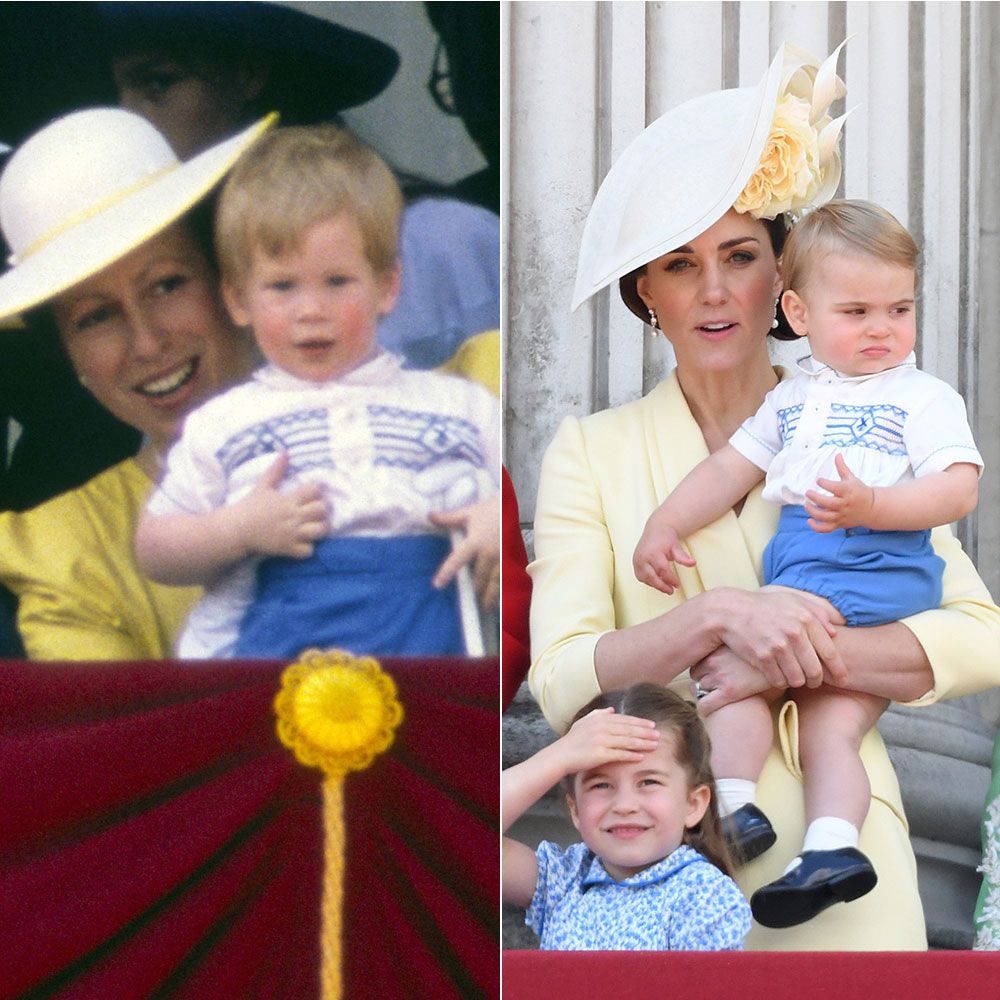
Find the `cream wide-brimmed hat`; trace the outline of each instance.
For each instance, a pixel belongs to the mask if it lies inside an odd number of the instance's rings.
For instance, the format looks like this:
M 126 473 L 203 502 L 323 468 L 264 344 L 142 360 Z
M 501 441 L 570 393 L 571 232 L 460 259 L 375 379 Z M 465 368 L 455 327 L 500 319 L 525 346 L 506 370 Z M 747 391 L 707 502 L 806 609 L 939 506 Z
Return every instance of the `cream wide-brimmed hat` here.
M 703 233 L 733 207 L 765 220 L 785 213 L 795 214 L 831 199 L 842 175 L 838 142 L 845 115 L 832 120 L 828 113 L 831 104 L 847 92 L 836 72 L 836 62 L 844 41 L 822 64 L 798 47 L 784 43 L 757 87 L 726 89 L 691 99 L 657 119 L 629 144 L 604 178 L 585 223 L 571 308 L 575 309 L 602 288 Z M 635 304 L 625 299 L 630 308 L 643 318 Z
M 212 189 L 248 147 L 274 123 L 273 115 L 182 163 L 159 132 L 143 117 L 115 107 L 82 110 L 53 121 L 26 140 L 10 157 L 0 178 L 0 228 L 11 250 L 10 269 L 0 276 L 0 322 L 15 320 L 24 311 L 45 302 L 108 266 L 173 223 Z

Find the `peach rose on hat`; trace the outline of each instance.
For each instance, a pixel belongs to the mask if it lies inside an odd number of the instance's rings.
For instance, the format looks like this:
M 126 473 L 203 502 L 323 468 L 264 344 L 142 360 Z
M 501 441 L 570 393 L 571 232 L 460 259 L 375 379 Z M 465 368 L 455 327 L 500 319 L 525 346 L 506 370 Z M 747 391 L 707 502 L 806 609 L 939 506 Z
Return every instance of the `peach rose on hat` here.
M 768 138 L 757 168 L 734 205 L 737 211 L 770 220 L 780 214 L 800 215 L 804 209 L 826 202 L 834 193 L 841 175 L 838 141 L 846 114 L 832 120 L 828 112 L 832 103 L 846 93 L 846 88 L 835 72 L 836 61 L 845 39 L 821 66 L 813 58 L 795 46 L 786 43 L 783 79 Z

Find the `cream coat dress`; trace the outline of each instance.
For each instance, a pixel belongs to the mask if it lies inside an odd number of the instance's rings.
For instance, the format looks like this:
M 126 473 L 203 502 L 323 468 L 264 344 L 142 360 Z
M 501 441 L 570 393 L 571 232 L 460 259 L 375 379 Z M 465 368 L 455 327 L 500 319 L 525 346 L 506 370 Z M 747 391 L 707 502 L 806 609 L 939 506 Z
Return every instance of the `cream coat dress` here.
M 648 621 L 707 589 L 723 586 L 755 590 L 760 586 L 762 553 L 776 527 L 779 507 L 762 499 L 759 485 L 749 496 L 738 518 L 731 512 L 687 540 L 696 568 L 678 567 L 682 588 L 669 597 L 635 580 L 630 558 L 648 516 L 708 451 L 673 373 L 642 400 L 580 419 L 564 419 L 543 461 L 535 523 L 535 562 L 528 568 L 532 578 L 530 687 L 550 723 L 561 733 L 577 710 L 600 692 L 594 665 L 594 647 L 603 633 Z M 790 930 L 770 930 L 754 924 L 746 947 L 761 950 L 925 950 L 926 930 L 916 884 L 916 870 L 897 781 L 880 735 L 873 731 L 865 739 L 861 751 L 873 788 L 872 804 L 861 834 L 860 848 L 871 858 L 880 879 L 874 891 L 853 903 L 834 906 L 813 920 Z M 938 528 L 931 535 L 936 551 L 945 561 L 943 606 L 904 621 L 924 648 L 934 671 L 936 686 L 914 705 L 972 693 L 1000 684 L 1000 612 L 949 528 Z M 737 874 L 746 895 L 779 876 L 800 848 L 804 832 L 803 792 L 797 760 L 797 717 L 793 702 L 776 708 L 776 740 L 758 785 L 757 802 L 771 820 L 779 837 L 776 845 Z M 674 686 L 690 697 L 686 670 Z

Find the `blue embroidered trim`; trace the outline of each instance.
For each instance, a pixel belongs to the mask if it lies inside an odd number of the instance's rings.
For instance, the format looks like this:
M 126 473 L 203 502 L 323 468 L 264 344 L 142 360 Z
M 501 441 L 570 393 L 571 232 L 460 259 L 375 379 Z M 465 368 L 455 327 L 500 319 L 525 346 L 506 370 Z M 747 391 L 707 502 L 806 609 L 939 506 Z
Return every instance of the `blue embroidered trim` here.
M 484 461 L 477 428 L 473 423 L 458 417 L 386 406 L 369 405 L 367 409 L 373 438 L 376 465 L 398 466 L 420 471 L 446 459 L 464 460 L 481 469 Z
M 939 447 L 922 459 L 920 463 L 913 468 L 915 473 L 935 455 L 943 451 L 970 452 L 969 463 L 979 465 L 981 460 L 977 449 L 973 446 L 960 444 Z M 961 461 L 961 459 L 956 458 L 955 461 Z
M 333 468 L 327 411 L 321 407 L 284 415 L 247 427 L 226 441 L 215 455 L 228 478 L 241 465 L 259 456 L 284 451 L 289 454 L 289 475 L 313 468 Z
M 833 403 L 829 414 L 821 444 L 840 448 L 855 446 L 867 448 L 891 455 L 903 456 L 907 454 L 903 438 L 903 429 L 909 412 L 891 404 L 852 405 Z M 782 444 L 786 445 L 792 440 L 799 425 L 804 405 L 798 405 L 777 411 Z
M 903 440 L 903 429 L 908 413 L 899 407 L 888 404 L 879 404 L 858 406 L 833 403 L 824 434 L 824 443 L 840 447 L 856 445 L 883 452 L 890 455 L 907 455 Z
M 786 445 L 793 437 L 798 425 L 805 404 L 798 404 L 788 408 L 778 410 L 777 414 L 779 421 L 779 429 L 782 445 Z

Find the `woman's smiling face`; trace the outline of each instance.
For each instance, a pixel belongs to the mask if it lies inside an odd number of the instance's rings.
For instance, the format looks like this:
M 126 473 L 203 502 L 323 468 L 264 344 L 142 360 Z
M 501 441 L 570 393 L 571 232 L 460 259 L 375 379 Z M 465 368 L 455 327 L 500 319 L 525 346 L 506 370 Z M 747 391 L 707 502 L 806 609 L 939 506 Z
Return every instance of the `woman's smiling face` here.
M 78 376 L 97 400 L 118 418 L 142 432 L 152 443 L 163 447 L 177 436 L 183 416 L 243 374 L 244 347 L 222 308 L 215 275 L 188 226 L 178 222 L 111 265 L 58 297 L 53 304 L 54 315 L 64 344 Z
M 660 326 L 675 350 L 679 366 L 723 370 L 742 365 L 764 348 L 765 338 L 774 316 L 774 304 L 781 287 L 775 256 L 766 227 L 761 221 L 732 209 L 707 230 L 683 246 L 650 262 L 635 285 L 644 303 L 655 310 Z

